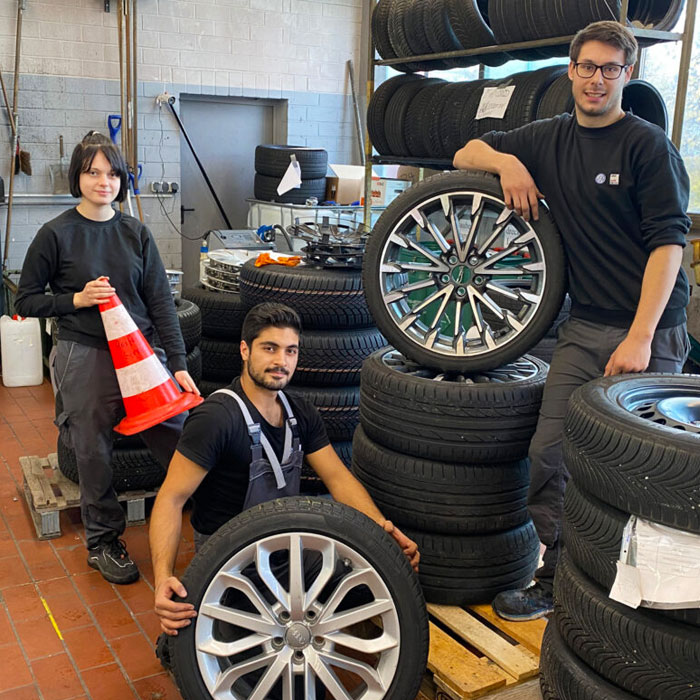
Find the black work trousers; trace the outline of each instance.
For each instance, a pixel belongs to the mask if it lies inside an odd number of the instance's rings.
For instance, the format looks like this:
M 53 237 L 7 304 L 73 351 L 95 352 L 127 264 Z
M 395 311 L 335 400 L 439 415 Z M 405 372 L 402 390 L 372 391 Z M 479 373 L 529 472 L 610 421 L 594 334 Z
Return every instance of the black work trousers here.
M 56 348 L 54 372 L 55 385 L 63 407 L 56 419 L 62 440 L 75 452 L 80 483 L 81 515 L 88 547 L 122 534 L 126 525 L 125 513 L 113 488 L 113 472 L 111 464 L 113 447 L 113 428 L 125 415 L 122 398 L 109 351 L 84 345 L 76 342 L 59 340 Z M 182 413 L 139 434 L 159 462 L 167 468 L 178 441 L 187 413 Z M 156 347 L 154 351 L 163 363 L 166 353 Z

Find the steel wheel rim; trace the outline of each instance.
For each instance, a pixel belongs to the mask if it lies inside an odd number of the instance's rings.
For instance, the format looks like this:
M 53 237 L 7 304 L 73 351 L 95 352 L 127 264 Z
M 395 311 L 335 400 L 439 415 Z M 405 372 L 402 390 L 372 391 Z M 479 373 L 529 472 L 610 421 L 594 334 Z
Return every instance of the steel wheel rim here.
M 700 436 L 700 389 L 687 385 L 685 386 L 649 386 L 626 391 L 621 394 L 618 400 L 621 407 L 643 420 L 649 421 L 684 432 Z
M 204 593 L 195 623 L 195 650 L 202 679 L 214 700 L 264 700 L 274 687 L 284 700 L 324 700 L 316 695 L 316 678 L 333 697 L 339 700 L 382 700 L 396 675 L 400 645 L 400 628 L 397 610 L 386 584 L 368 561 L 352 547 L 328 536 L 304 532 L 292 532 L 270 536 L 249 545 L 232 556 L 217 572 Z M 286 588 L 273 573 L 275 553 L 288 551 L 290 564 L 289 582 Z M 306 589 L 303 578 L 303 558 L 306 552 L 320 558 L 321 568 Z M 337 608 L 348 592 L 361 590 L 373 598 L 366 604 L 338 612 Z M 360 680 L 360 685 L 350 692 L 334 674 L 337 667 Z M 348 567 L 329 596 L 324 588 L 340 563 Z M 223 597 L 226 590 L 233 590 L 246 603 L 240 608 L 228 605 Z M 375 617 L 381 617 L 382 628 L 368 634 L 366 622 Z M 249 674 L 261 669 L 262 674 L 252 690 Z M 235 629 L 242 630 L 232 642 L 223 639 Z M 248 577 L 251 565 L 259 578 L 257 582 Z M 362 660 L 348 652 L 364 655 Z M 295 694 L 295 686 L 303 695 Z
M 510 344 L 530 325 L 542 302 L 547 282 L 543 245 L 536 231 L 498 198 L 478 192 L 464 190 L 434 196 L 418 204 L 393 227 L 381 250 L 378 275 L 384 308 L 397 329 L 413 343 L 430 352 L 445 356 L 475 357 L 499 350 Z
M 446 373 L 423 366 L 406 358 L 396 350 L 391 350 L 384 353 L 381 359 L 383 364 L 387 367 L 402 374 L 432 381 L 450 382 L 458 384 L 509 383 L 532 380 L 541 370 L 534 361 L 527 357 L 522 357 L 515 361 L 492 370 L 479 372 L 471 374 L 451 373 Z

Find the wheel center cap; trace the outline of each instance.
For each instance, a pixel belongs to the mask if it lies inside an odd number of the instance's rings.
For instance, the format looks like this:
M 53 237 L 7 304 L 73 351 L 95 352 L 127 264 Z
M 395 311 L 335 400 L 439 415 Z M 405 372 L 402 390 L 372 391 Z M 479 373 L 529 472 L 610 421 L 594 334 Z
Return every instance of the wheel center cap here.
M 459 285 L 468 284 L 471 279 L 472 275 L 471 269 L 465 265 L 457 265 L 452 268 L 451 273 L 451 277 L 452 281 Z
M 291 648 L 295 650 L 300 650 L 306 648 L 311 642 L 311 633 L 307 626 L 301 623 L 293 623 L 287 630 L 285 634 L 285 643 Z

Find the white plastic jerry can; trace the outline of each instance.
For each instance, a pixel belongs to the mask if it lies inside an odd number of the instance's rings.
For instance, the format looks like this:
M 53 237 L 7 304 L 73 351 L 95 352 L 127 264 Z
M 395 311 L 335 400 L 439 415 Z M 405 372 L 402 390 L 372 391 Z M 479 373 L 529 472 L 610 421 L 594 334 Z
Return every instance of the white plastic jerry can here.
M 43 378 L 41 332 L 39 319 L 3 315 L 0 319 L 0 343 L 3 384 L 8 387 L 17 387 L 41 385 Z

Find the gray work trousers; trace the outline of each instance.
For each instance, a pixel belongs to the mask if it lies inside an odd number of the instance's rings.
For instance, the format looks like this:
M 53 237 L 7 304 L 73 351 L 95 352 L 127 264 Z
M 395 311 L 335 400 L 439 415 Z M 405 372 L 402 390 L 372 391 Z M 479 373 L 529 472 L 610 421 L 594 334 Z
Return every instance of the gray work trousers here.
M 81 515 L 88 547 L 123 534 L 126 524 L 124 511 L 112 486 L 113 476 L 111 463 L 114 437 L 113 428 L 125 415 L 122 398 L 109 351 L 84 345 L 76 342 L 59 340 L 56 348 L 54 374 L 57 391 L 61 398 L 62 410 L 55 418 L 63 441 L 75 452 L 80 483 Z M 178 441 L 187 413 L 182 413 L 139 434 L 159 462 L 167 468 Z M 153 350 L 164 364 L 165 354 L 159 347 Z
M 557 341 L 544 391 L 536 432 L 531 442 L 529 452 L 531 467 L 528 507 L 540 540 L 546 547 L 543 565 L 536 573 L 536 578 L 544 588 L 551 590 L 561 545 L 560 534 L 563 514 L 564 494 L 569 475 L 563 460 L 562 445 L 563 426 L 569 397 L 576 388 L 604 374 L 604 369 L 612 353 L 627 335 L 628 329 L 608 326 L 570 317 L 559 329 Z M 656 330 L 652 343 L 650 363 L 646 372 L 680 373 L 690 349 L 685 323 L 674 327 Z

